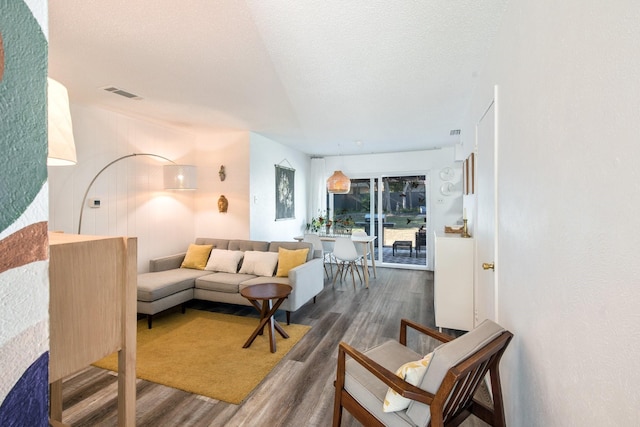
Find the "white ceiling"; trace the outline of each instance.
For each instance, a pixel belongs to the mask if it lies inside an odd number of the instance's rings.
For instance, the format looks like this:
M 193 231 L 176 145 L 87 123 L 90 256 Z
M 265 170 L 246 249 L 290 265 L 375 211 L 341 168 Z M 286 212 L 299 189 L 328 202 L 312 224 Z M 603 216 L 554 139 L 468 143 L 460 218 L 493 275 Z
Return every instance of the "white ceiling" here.
M 477 79 L 508 0 L 170 0 L 61 0 L 49 2 L 49 74 L 67 86 L 72 102 L 87 103 L 192 129 L 237 129 L 257 132 L 313 155 L 373 153 L 419 150 L 455 144 L 460 138 L 450 136 L 450 130 L 459 129 Z M 144 98 L 133 101 L 101 89 L 112 85 Z

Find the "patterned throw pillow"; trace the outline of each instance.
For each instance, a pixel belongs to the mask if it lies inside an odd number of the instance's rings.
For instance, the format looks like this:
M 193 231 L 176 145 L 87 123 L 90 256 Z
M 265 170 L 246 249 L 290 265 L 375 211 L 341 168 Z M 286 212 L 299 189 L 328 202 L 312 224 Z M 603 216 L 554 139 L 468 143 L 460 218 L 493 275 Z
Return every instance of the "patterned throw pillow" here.
M 418 385 L 426 373 L 428 365 L 432 357 L 432 353 L 430 353 L 420 360 L 409 362 L 403 365 L 396 371 L 396 375 L 412 385 Z M 393 412 L 407 409 L 412 400 L 403 397 L 389 387 L 383 405 L 383 412 Z

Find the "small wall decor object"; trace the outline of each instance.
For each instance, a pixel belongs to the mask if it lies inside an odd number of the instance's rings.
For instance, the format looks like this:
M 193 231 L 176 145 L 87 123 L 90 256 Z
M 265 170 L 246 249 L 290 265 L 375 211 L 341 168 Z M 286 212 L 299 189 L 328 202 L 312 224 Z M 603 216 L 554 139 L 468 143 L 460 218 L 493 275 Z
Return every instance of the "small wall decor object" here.
M 455 171 L 450 167 L 444 167 L 440 172 L 440 179 L 443 181 L 451 181 L 455 176 Z
M 221 165 L 218 173 L 219 175 L 220 181 L 224 181 L 226 178 L 226 173 L 224 165 Z
M 447 196 L 451 195 L 454 191 L 455 189 L 455 185 L 451 182 L 445 182 L 440 186 L 440 191 L 442 195 Z
M 275 220 L 292 219 L 295 217 L 295 169 L 281 166 L 277 164 L 275 168 L 276 175 L 275 180 L 276 216 Z
M 468 231 L 468 221 L 467 217 L 466 208 L 463 208 L 463 227 L 461 233 L 461 237 L 464 238 L 470 238 L 471 236 Z
M 227 213 L 228 207 L 228 201 L 224 195 L 221 195 L 218 200 L 218 208 L 220 213 Z

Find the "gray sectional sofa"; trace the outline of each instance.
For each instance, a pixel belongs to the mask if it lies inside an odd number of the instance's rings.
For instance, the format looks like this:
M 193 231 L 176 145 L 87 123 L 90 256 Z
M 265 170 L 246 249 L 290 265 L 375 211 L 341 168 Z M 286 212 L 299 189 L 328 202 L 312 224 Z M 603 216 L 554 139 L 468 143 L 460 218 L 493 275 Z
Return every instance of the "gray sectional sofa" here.
M 322 251 L 314 251 L 312 244 L 305 242 L 271 242 L 244 240 L 232 240 L 209 238 L 196 238 L 195 245 L 213 245 L 212 258 L 219 250 L 240 251 L 249 255 L 247 251 L 273 252 L 278 253 L 280 247 L 290 250 L 308 248 L 309 252 L 305 263 L 290 270 L 287 277 L 275 277 L 275 269 L 273 276 L 248 274 L 242 270 L 243 260 L 239 263 L 235 272 L 180 268 L 187 252 L 150 260 L 150 273 L 138 274 L 137 293 L 137 313 L 147 315 L 148 327 L 151 328 L 153 315 L 181 304 L 184 312 L 184 303 L 193 299 L 244 305 L 251 305 L 239 292 L 245 287 L 262 283 L 283 283 L 292 286 L 292 292 L 279 308 L 287 311 L 287 324 L 290 319 L 290 313 L 304 305 L 322 291 L 324 286 Z

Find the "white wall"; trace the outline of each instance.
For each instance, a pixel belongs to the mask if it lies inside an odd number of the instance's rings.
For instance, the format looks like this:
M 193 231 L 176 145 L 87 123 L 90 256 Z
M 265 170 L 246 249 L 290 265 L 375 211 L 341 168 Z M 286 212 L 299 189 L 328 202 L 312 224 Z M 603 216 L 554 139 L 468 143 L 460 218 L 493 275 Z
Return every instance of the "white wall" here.
M 155 157 L 141 156 L 124 159 L 114 164 L 104 171 L 95 182 L 88 195 L 88 199 L 97 198 L 101 200 L 101 208 L 90 208 L 85 204 L 81 234 L 110 235 L 124 235 L 138 238 L 138 271 L 148 271 L 148 260 L 154 257 L 183 251 L 195 235 L 195 192 L 165 191 L 163 187 L 163 165 L 168 163 Z M 84 105 L 72 105 L 71 109 L 78 162 L 76 166 L 62 167 L 49 167 L 50 209 L 49 229 L 73 233 L 77 232 L 82 197 L 93 177 L 110 162 L 120 157 L 133 153 L 151 153 L 163 156 L 182 164 L 193 164 L 196 157 L 194 148 L 196 140 L 194 135 L 174 128 L 128 117 L 111 111 Z
M 305 229 L 307 213 L 306 193 L 307 187 L 307 178 L 310 168 L 310 158 L 305 154 L 252 132 L 250 138 L 251 151 L 250 156 L 251 185 L 249 197 L 250 211 L 251 239 L 257 240 L 272 241 L 280 240 L 289 241 L 295 236 L 301 235 Z M 275 164 L 295 169 L 295 219 L 275 221 Z
M 428 266 L 433 266 L 434 242 L 433 231 L 444 232 L 444 226 L 456 224 L 462 217 L 462 167 L 461 162 L 455 162 L 455 150 L 453 146 L 441 149 L 411 152 L 344 156 L 331 156 L 325 158 L 325 171 L 328 177 L 336 170 L 341 170 L 351 178 L 377 177 L 410 174 L 426 174 L 429 187 L 427 204 L 428 226 L 427 253 L 429 257 Z M 456 190 L 451 196 L 443 196 L 439 190 L 443 182 L 440 177 L 440 171 L 445 167 L 452 167 L 455 172 L 455 177 L 452 181 L 456 186 Z
M 197 154 L 196 164 L 198 168 L 199 182 L 199 190 L 196 195 L 196 237 L 214 237 L 226 239 L 250 239 L 250 208 L 249 203 L 250 175 L 249 163 L 250 152 L 249 133 L 244 131 L 236 132 L 216 132 L 208 134 L 200 134 L 197 138 Z M 220 213 L 217 202 L 222 194 L 229 202 L 227 213 Z M 226 176 L 224 181 L 220 181 L 219 172 L 221 164 L 225 166 Z
M 473 135 L 473 126 L 492 97 L 493 84 L 499 84 L 498 249 L 497 269 L 500 289 L 499 321 L 516 335 L 501 364 L 509 426 L 640 426 L 640 371 L 637 366 L 637 354 L 640 347 L 640 305 L 637 218 L 640 207 L 640 182 L 638 168 L 640 157 L 640 48 L 640 7 L 632 1 L 607 2 L 576 0 L 563 1 L 511 1 L 487 67 L 481 75 L 463 135 Z

